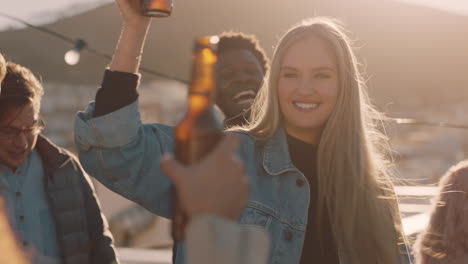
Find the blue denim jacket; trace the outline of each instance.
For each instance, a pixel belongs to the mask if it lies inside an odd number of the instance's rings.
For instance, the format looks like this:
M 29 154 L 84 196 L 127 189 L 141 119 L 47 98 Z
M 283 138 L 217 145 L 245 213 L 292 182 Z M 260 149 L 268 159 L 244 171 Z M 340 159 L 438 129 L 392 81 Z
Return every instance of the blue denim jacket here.
M 94 104 L 90 104 L 85 112 L 78 112 L 75 123 L 75 140 L 80 152 L 81 163 L 90 174 L 112 190 L 139 204 L 158 215 L 165 217 L 170 217 L 170 183 L 160 170 L 159 161 L 162 154 L 173 150 L 173 128 L 168 126 L 159 124 L 141 124 L 137 101 L 109 114 L 93 118 Z M 241 140 L 238 152 L 241 158 L 245 162 L 247 174 L 251 183 L 248 203 L 240 218 L 240 223 L 263 227 L 269 234 L 271 243 L 269 263 L 286 264 L 299 263 L 305 235 L 308 214 L 309 192 L 309 184 L 300 184 L 301 180 L 307 182 L 307 178 L 291 163 L 285 133 L 280 129 L 271 139 L 265 142 L 256 141 L 247 134 L 240 133 Z M 177 263 L 184 263 L 183 245 L 178 245 L 177 256 Z M 406 249 L 400 260 L 396 260 L 395 263 L 409 263 Z M 340 263 L 346 264 L 346 252 L 339 251 Z

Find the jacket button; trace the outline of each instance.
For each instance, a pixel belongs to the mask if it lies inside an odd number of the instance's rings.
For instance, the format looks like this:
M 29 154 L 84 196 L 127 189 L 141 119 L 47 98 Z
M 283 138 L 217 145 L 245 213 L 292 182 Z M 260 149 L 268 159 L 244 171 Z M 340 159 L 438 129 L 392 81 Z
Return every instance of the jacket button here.
M 288 231 L 287 230 L 284 234 L 284 239 L 287 241 L 291 241 L 293 237 L 293 236 L 292 232 Z
M 296 180 L 296 184 L 299 188 L 300 187 L 304 186 L 305 183 L 303 179 L 298 179 Z
M 22 214 L 20 217 L 19 215 L 19 220 L 22 221 L 24 221 L 25 218 Z
M 16 192 L 16 197 L 20 197 L 21 196 L 21 192 Z

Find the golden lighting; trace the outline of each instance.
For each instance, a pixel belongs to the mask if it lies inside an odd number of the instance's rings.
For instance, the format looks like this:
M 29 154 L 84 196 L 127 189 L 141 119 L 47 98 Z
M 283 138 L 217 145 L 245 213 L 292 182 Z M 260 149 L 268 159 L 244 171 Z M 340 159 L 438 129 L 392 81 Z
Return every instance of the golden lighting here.
M 10 227 L 9 223 L 5 214 L 5 210 L 3 204 L 3 200 L 0 199 L 0 249 L 1 254 L 0 255 L 0 263 L 19 264 L 27 264 L 28 262 L 24 254 L 19 247 L 17 241 L 13 232 Z

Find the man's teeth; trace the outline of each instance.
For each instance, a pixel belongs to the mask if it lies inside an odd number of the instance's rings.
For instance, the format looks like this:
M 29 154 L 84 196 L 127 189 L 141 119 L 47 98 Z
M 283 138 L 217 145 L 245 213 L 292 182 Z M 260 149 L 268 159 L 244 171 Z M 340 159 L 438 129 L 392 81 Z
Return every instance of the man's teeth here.
M 251 96 L 255 97 L 255 95 L 256 95 L 254 91 L 250 90 L 246 90 L 248 91 L 243 91 L 236 94 L 233 98 L 236 100 L 244 96 Z
M 241 104 L 249 104 L 249 105 L 253 103 L 254 99 L 255 98 L 249 98 L 247 99 L 241 100 L 236 103 Z
M 312 103 L 299 103 L 295 102 L 294 104 L 298 107 L 304 109 L 313 109 L 318 107 L 319 105 L 320 104 Z

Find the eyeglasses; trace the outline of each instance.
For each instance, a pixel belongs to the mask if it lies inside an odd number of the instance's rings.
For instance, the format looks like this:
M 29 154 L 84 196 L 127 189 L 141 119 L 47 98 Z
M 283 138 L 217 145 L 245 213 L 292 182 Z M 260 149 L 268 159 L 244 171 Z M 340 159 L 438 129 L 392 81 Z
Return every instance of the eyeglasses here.
M 0 139 L 10 139 L 14 138 L 18 136 L 23 132 L 27 135 L 35 136 L 39 134 L 46 126 L 44 121 L 42 119 L 38 119 L 33 126 L 23 129 L 19 129 L 12 127 L 0 127 Z

